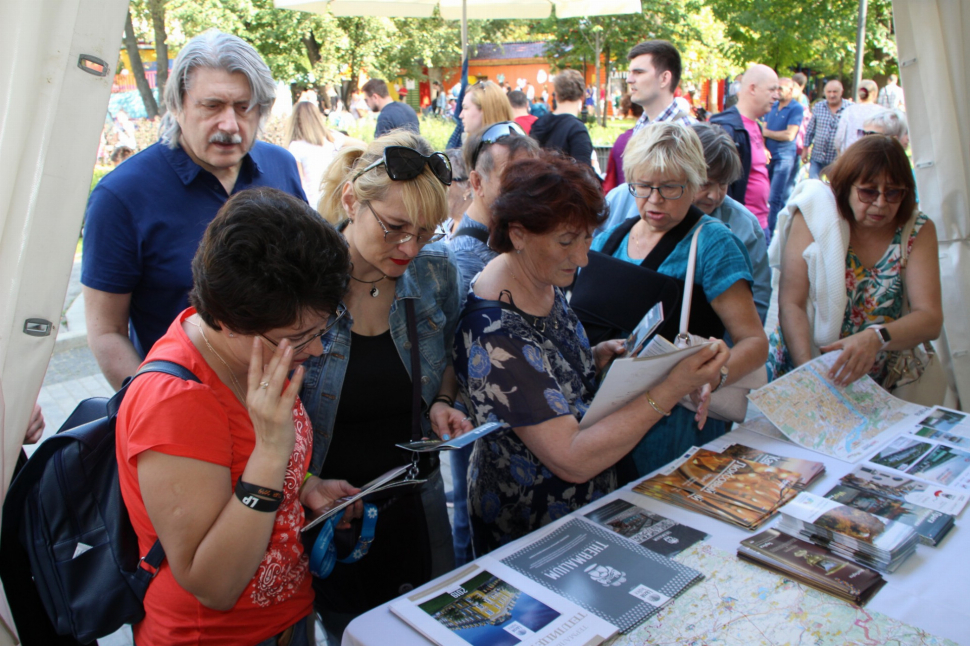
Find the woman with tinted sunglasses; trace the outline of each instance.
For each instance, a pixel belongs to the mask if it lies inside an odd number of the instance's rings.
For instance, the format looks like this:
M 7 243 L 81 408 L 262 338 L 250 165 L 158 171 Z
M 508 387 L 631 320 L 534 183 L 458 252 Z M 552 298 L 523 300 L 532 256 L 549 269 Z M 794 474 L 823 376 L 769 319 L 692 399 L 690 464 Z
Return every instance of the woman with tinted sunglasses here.
M 938 337 L 943 323 L 936 230 L 932 222 L 916 208 L 914 176 L 902 145 L 894 138 L 876 134 L 856 141 L 828 168 L 829 186 L 817 180 L 802 181 L 781 214 L 768 256 L 772 266 L 780 265 L 781 279 L 777 297 L 779 320 L 770 338 L 769 377 L 776 377 L 824 352 L 840 351 L 829 376 L 844 386 L 867 374 L 890 391 L 898 374 L 891 370 L 899 353 Z M 908 296 L 909 313 L 904 313 L 904 299 Z M 905 272 L 900 260 L 906 255 Z
M 453 405 L 457 389 L 450 352 L 460 305 L 458 272 L 451 253 L 436 230 L 448 215 L 447 188 L 453 178 L 446 155 L 434 152 L 425 138 L 399 129 L 376 140 L 366 148 L 346 148 L 337 156 L 325 179 L 320 212 L 343 232 L 351 258 L 350 288 L 342 304 L 347 311 L 327 337 L 324 355 L 307 362 L 302 397 L 315 430 L 311 474 L 335 474 L 359 487 L 393 468 L 410 463 L 413 455 L 394 446 L 412 440 L 415 422 L 420 436 L 449 438 L 471 429 L 471 424 Z M 338 643 L 345 627 L 355 616 L 453 568 L 451 532 L 445 505 L 443 485 L 436 461 L 421 459 L 417 465 L 426 484 L 393 490 L 386 499 L 373 501 L 379 508 L 374 540 L 367 555 L 355 563 L 338 563 L 327 579 L 315 578 L 316 605 L 329 635 Z M 412 405 L 415 381 L 421 393 L 419 410 Z M 412 327 L 407 310 L 413 307 Z

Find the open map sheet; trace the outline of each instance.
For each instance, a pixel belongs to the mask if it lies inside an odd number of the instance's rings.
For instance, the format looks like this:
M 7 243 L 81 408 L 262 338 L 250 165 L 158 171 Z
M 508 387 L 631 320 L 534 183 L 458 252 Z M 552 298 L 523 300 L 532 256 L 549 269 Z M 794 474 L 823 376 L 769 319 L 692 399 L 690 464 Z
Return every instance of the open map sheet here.
M 910 416 L 925 412 L 925 408 L 893 397 L 866 375 L 844 388 L 835 385 L 827 376 L 838 354 L 833 352 L 821 356 L 767 385 L 749 394 L 749 399 L 790 440 L 804 447 L 847 462 L 855 462 L 890 438 L 895 433 L 886 433 L 889 428 Z
M 619 637 L 613 646 L 656 644 L 666 645 L 721 644 L 753 646 L 808 644 L 815 646 L 843 646 L 847 644 L 864 644 L 868 646 L 956 646 L 955 642 L 933 636 L 922 630 L 876 612 L 853 606 L 836 598 L 742 561 L 704 542 L 681 553 L 675 560 L 704 574 L 706 578 L 686 591 L 680 598 L 628 634 Z

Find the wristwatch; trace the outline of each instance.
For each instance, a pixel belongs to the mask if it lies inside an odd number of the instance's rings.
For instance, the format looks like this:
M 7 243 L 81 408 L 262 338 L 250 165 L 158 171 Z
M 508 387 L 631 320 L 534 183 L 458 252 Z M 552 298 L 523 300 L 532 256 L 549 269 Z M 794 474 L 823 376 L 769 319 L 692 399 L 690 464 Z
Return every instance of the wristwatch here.
M 720 369 L 720 379 L 719 383 L 715 386 L 711 392 L 715 392 L 719 389 L 724 385 L 728 378 L 729 372 L 727 366 L 722 366 Z
M 889 332 L 883 325 L 876 324 L 870 326 L 869 329 L 873 330 L 879 337 L 882 343 L 880 350 L 885 350 L 891 341 L 891 336 Z

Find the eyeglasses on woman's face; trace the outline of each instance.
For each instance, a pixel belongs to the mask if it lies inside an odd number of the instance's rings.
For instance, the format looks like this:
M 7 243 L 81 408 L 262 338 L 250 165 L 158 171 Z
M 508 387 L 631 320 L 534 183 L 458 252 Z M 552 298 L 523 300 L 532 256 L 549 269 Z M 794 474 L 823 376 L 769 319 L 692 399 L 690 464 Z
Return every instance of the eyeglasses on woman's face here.
M 655 190 L 659 193 L 660 197 L 666 200 L 675 200 L 679 199 L 683 196 L 686 189 L 686 185 L 676 184 L 664 184 L 660 186 L 652 186 L 648 184 L 631 182 L 628 186 L 630 192 L 635 198 L 649 199 Z
M 881 194 L 887 203 L 894 204 L 900 203 L 906 194 L 906 189 L 902 188 L 888 188 L 883 191 L 875 189 L 862 187 L 854 185 L 859 201 L 868 204 L 872 204 L 876 202 Z
M 303 340 L 291 341 L 292 344 L 293 356 L 299 353 L 314 341 L 323 337 L 332 330 L 337 323 L 347 312 L 346 308 L 341 306 L 336 313 L 329 316 L 326 325 L 322 329 L 314 333 L 310 333 L 309 337 Z M 268 344 L 275 350 L 279 346 L 279 342 L 271 339 L 261 334 L 257 334 L 259 338 Z
M 383 230 L 384 242 L 388 244 L 397 245 L 409 242 L 412 238 L 416 239 L 417 245 L 424 245 L 441 240 L 446 234 L 442 232 L 427 234 L 415 234 L 401 230 L 389 230 L 382 219 L 378 215 L 370 203 L 366 203 L 368 208 L 377 220 Z

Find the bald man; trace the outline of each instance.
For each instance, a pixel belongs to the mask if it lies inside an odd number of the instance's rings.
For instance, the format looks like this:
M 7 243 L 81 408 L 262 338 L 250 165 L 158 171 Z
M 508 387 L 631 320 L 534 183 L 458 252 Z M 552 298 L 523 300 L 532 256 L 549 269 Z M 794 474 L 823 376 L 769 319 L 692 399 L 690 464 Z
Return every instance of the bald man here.
M 843 97 L 843 86 L 839 80 L 831 80 L 825 86 L 825 100 L 817 102 L 812 111 L 812 118 L 807 127 L 802 157 L 803 164 L 811 160 L 809 177 L 813 179 L 818 178 L 822 169 L 836 159 L 837 153 L 834 145 L 835 137 L 842 114 L 851 103 Z
M 743 73 L 737 95 L 737 104 L 711 118 L 711 122 L 720 125 L 733 139 L 741 157 L 743 170 L 743 176 L 730 186 L 728 193 L 733 199 L 744 204 L 758 219 L 766 238 L 770 238 L 768 227 L 770 184 L 767 167 L 770 155 L 767 150 L 763 133 L 758 121 L 768 113 L 779 98 L 778 75 L 767 65 L 756 64 Z

